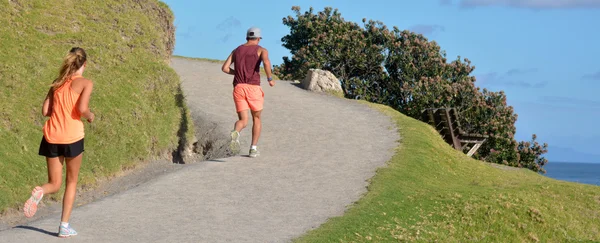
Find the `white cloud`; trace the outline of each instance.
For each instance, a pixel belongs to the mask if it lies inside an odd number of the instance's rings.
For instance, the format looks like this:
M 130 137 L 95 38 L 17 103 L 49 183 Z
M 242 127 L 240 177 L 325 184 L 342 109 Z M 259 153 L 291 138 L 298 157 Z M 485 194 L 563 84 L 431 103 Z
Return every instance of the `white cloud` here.
M 442 32 L 445 31 L 445 27 L 440 25 L 426 25 L 420 24 L 422 25 L 415 25 L 410 27 L 409 30 L 418 33 L 425 35 L 433 34 L 434 33 L 440 31 Z
M 600 8 L 600 0 L 461 0 L 458 6 L 467 8 L 472 7 L 500 6 L 512 7 L 517 8 L 542 9 L 562 9 L 585 8 Z M 442 0 L 441 3 L 446 4 L 450 1 Z

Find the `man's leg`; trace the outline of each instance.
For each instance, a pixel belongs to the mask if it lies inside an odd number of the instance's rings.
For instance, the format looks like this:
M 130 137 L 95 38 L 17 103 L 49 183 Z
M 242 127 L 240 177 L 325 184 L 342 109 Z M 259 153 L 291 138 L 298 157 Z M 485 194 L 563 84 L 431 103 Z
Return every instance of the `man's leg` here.
M 252 111 L 253 122 L 252 133 L 252 145 L 255 146 L 259 143 L 258 142 L 260 136 L 261 130 L 261 121 L 260 117 L 261 115 L 261 111 Z
M 230 151 L 237 155 L 240 151 L 240 141 L 239 143 L 240 132 L 247 126 L 248 122 L 248 113 L 249 105 L 246 99 L 246 95 L 243 86 L 239 85 L 234 88 L 233 95 L 236 111 L 238 115 L 238 120 L 235 122 L 234 127 L 230 134 L 231 139 L 230 146 Z
M 257 146 L 261 131 L 262 124 L 261 123 L 260 114 L 261 116 L 261 112 L 260 110 L 258 111 L 252 111 L 253 120 L 252 135 L 252 142 L 251 147 L 249 152 L 249 156 L 253 158 L 258 156 L 259 154 Z
M 230 149 L 234 154 L 238 154 L 240 151 L 240 141 L 239 143 L 240 132 L 247 126 L 248 122 L 248 110 L 247 110 L 237 112 L 238 114 L 238 121 L 235 122 L 234 126 L 234 130 L 232 130 L 230 135 L 231 139 L 230 145 Z
M 248 110 L 244 110 L 244 111 L 237 112 L 238 116 L 238 121 L 235 122 L 234 126 L 234 130 L 238 132 L 241 132 L 247 126 L 248 122 Z

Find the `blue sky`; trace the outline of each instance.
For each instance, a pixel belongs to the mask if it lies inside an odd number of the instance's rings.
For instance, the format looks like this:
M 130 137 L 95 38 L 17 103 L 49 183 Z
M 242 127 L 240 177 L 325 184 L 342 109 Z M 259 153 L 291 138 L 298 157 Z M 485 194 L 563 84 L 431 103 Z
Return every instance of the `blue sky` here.
M 283 56 L 289 56 L 289 51 L 281 46 L 281 38 L 290 32 L 282 23 L 282 19 L 293 14 L 291 6 L 300 6 L 302 12 L 312 7 L 318 12 L 329 6 L 338 9 L 346 20 L 360 22 L 362 18 L 380 20 L 390 27 L 394 26 L 419 32 L 438 43 L 451 60 L 458 56 L 469 58 L 476 69 L 473 74 L 478 78 L 477 85 L 495 91 L 504 90 L 507 94 L 509 105 L 513 106 L 519 116 L 517 125 L 517 140 L 529 140 L 532 133 L 537 134 L 540 141 L 549 143 L 550 150 L 546 157 L 551 161 L 600 162 L 600 130 L 597 125 L 600 118 L 600 99 L 596 95 L 600 90 L 600 31 L 600 0 L 435 0 L 401 1 L 381 0 L 359 1 L 355 0 L 259 1 L 215 1 L 165 0 L 175 14 L 176 36 L 175 54 L 185 56 L 225 59 L 232 49 L 244 42 L 246 29 L 252 26 L 261 27 L 264 38 L 260 44 L 268 49 L 273 65 L 281 64 Z

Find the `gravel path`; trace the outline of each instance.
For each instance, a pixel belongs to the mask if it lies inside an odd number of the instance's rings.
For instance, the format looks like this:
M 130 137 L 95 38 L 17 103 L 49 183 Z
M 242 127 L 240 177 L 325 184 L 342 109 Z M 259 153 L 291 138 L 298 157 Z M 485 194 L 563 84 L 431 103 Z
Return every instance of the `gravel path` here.
M 71 242 L 287 242 L 318 226 L 331 217 L 342 215 L 346 208 L 361 197 L 366 191 L 367 181 L 378 167 L 385 166 L 398 144 L 399 137 L 390 118 L 358 102 L 306 91 L 287 81 L 279 81 L 275 87 L 270 87 L 264 80 L 265 108 L 263 112 L 263 131 L 259 144 L 261 155 L 257 158 L 246 157 L 249 148 L 251 125 L 242 132 L 242 155 L 188 164 L 131 189 L 76 208 L 73 212 L 71 222 L 80 235 L 72 238 Z M 220 64 L 175 58 L 171 65 L 181 77 L 183 89 L 193 117 L 200 122 L 198 135 L 212 136 L 212 147 L 223 147 L 236 118 L 232 96 L 231 76 L 220 73 Z M 0 242 L 64 242 L 55 236 L 60 216 L 56 214 L 0 233 Z

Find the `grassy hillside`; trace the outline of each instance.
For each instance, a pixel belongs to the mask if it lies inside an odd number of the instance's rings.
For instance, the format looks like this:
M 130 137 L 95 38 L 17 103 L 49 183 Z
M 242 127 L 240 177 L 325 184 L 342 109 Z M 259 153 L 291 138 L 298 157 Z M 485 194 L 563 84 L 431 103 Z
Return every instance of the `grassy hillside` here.
M 37 154 L 42 135 L 41 128 L 46 119 L 41 114 L 41 105 L 51 82 L 56 77 L 63 58 L 70 48 L 76 46 L 84 48 L 88 55 L 88 67 L 84 75 L 95 82 L 90 107 L 97 117 L 93 125 L 86 124 L 86 151 L 80 175 L 80 182 L 83 187 L 93 185 L 98 178 L 110 176 L 126 167 L 134 166 L 137 162 L 175 150 L 178 145 L 178 132 L 187 132 L 188 138 L 192 133 L 190 123 L 182 123 L 182 114 L 186 113 L 180 93 L 178 76 L 168 65 L 167 60 L 172 53 L 174 42 L 173 16 L 166 4 L 152 0 L 63 1 L 55 0 L 12 0 L 0 2 L 0 142 L 0 211 L 21 206 L 33 187 L 47 181 L 46 160 Z M 57 194 L 53 199 L 59 199 L 62 194 Z
M 495 166 L 471 159 L 449 147 L 430 126 L 401 114 L 386 106 L 374 105 L 395 120 L 402 136 L 402 143 L 386 168 L 382 168 L 372 180 L 367 194 L 347 211 L 344 216 L 331 219 L 319 228 L 296 240 L 295 242 L 469 242 L 600 242 L 600 187 L 553 180 L 535 173 L 529 170 Z

